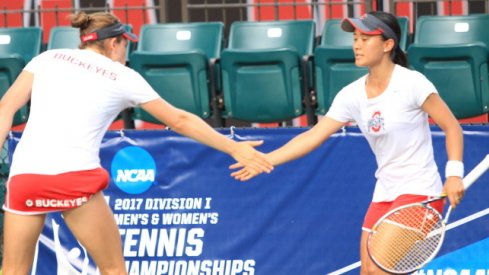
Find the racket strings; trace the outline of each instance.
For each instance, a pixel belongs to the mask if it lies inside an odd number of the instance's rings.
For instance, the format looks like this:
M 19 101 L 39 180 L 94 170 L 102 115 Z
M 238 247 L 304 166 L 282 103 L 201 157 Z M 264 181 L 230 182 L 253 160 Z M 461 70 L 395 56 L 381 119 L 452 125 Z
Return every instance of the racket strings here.
M 443 237 L 443 222 L 441 216 L 434 210 L 421 205 L 417 205 L 401 209 L 388 216 L 380 223 L 376 227 L 369 238 L 368 247 L 372 259 L 380 266 L 389 271 L 400 272 L 406 272 L 417 269 L 425 263 L 436 252 Z

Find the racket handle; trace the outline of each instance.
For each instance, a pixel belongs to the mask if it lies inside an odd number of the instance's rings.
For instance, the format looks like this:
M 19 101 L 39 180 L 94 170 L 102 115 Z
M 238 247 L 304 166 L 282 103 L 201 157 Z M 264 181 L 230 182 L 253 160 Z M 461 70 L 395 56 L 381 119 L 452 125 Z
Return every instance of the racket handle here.
M 464 188 L 466 189 L 470 187 L 481 175 L 485 173 L 488 168 L 489 170 L 489 154 L 485 156 L 485 157 L 481 162 L 466 175 L 463 179 Z

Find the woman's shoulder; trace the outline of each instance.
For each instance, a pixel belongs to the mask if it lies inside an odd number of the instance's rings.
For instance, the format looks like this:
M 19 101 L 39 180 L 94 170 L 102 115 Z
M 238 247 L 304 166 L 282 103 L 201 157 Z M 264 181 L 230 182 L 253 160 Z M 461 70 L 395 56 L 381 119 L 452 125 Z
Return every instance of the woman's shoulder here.
M 410 68 L 405 67 L 398 65 L 396 65 L 396 71 L 397 71 L 400 76 L 401 74 L 402 79 L 407 80 L 415 79 L 420 78 L 425 78 L 425 76 L 421 73 L 420 72 Z
M 436 91 L 436 89 L 431 82 L 425 75 L 420 72 L 413 69 L 408 68 L 396 65 L 397 76 L 396 77 L 396 86 L 416 90 L 423 89 L 421 90 L 427 89 L 431 91 Z
M 344 87 L 340 90 L 341 93 L 345 93 L 347 94 L 355 92 L 359 90 L 360 89 L 364 89 L 365 85 L 366 75 L 363 75 L 363 76 L 355 80 Z
M 397 80 L 394 88 L 401 91 L 405 91 L 405 93 L 397 93 L 400 95 L 407 95 L 415 99 L 418 104 L 422 104 L 426 96 L 434 92 L 437 92 L 436 88 L 428 78 L 420 72 L 415 70 L 403 67 L 398 65 L 397 71 L 398 71 L 396 78 Z

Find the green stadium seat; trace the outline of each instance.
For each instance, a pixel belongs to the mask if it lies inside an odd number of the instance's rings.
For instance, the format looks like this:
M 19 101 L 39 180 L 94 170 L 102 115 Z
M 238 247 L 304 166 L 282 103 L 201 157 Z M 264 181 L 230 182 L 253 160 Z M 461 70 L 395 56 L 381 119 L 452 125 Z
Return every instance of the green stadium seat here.
M 47 50 L 65 48 L 74 49 L 78 48 L 80 44 L 80 38 L 79 29 L 67 26 L 57 26 L 51 28 L 49 37 L 47 45 Z
M 252 22 L 233 22 L 230 28 L 229 45 L 221 55 L 220 63 L 221 67 L 222 93 L 224 105 L 223 117 L 252 122 L 281 122 L 295 118 L 305 113 L 306 109 L 303 103 L 304 97 L 309 96 L 307 81 L 308 77 L 305 73 L 307 64 L 304 60 L 313 53 L 315 30 L 315 22 L 308 20 L 297 20 L 295 21 Z
M 315 86 L 317 106 L 315 111 L 317 115 L 325 115 L 329 109 L 337 93 L 345 86 L 359 78 L 367 73 L 367 68 L 356 66 L 352 48 L 353 44 L 353 38 L 352 33 L 346 32 L 341 29 L 341 19 L 330 19 L 325 22 L 321 35 L 320 45 L 315 50 L 314 57 Z M 401 49 L 405 50 L 408 43 L 408 31 L 409 23 L 407 17 L 397 17 L 401 28 L 401 36 L 400 45 Z
M 42 41 L 42 30 L 38 27 L 28 27 L 24 28 L 0 28 L 0 97 L 2 97 L 15 80 L 22 70 L 25 65 L 34 57 L 40 53 Z M 28 117 L 28 106 L 24 105 L 14 116 L 13 126 L 19 125 L 25 123 Z
M 479 116 L 489 111 L 489 75 L 488 71 L 489 49 L 489 14 L 480 14 L 478 15 L 452 16 L 423 16 L 418 19 L 413 42 L 408 50 L 408 56 L 411 66 L 422 73 L 433 82 L 439 93 L 457 118 L 461 119 Z
M 221 126 L 217 108 L 211 108 L 211 99 L 215 94 L 213 86 L 214 67 L 215 61 L 219 58 L 223 42 L 223 22 L 203 22 L 201 23 L 184 23 L 146 24 L 141 28 L 140 37 L 137 49 L 131 55 L 130 67 L 139 72 L 158 93 L 172 105 L 193 113 L 202 118 L 210 118 L 214 113 L 216 126 Z M 161 123 L 140 108 L 135 108 L 135 119 L 156 123 Z
M 41 47 L 42 30 L 38 27 L 24 27 L 22 28 L 0 28 L 0 56 L 12 54 L 16 54 L 20 55 L 25 63 L 29 62 L 31 59 L 40 53 Z
M 0 97 L 4 95 L 5 93 L 15 80 L 22 70 L 25 65 L 23 59 L 18 55 L 4 56 L 0 55 Z M 19 125 L 25 123 L 28 117 L 28 107 L 29 106 L 25 105 L 19 109 L 14 116 L 13 122 L 13 126 Z

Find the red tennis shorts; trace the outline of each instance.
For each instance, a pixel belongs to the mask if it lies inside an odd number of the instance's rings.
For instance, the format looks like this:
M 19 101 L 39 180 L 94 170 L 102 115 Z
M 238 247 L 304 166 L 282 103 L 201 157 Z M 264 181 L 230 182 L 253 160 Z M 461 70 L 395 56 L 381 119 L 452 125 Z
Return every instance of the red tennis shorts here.
M 397 197 L 394 201 L 384 202 L 372 202 L 369 207 L 366 213 L 362 229 L 366 231 L 370 231 L 377 221 L 384 215 L 388 212 L 398 207 L 405 205 L 424 201 L 432 197 L 428 196 L 407 194 Z M 432 207 L 440 213 L 442 213 L 444 206 L 446 200 L 438 200 L 429 204 Z
M 38 214 L 56 211 L 61 211 L 78 207 L 87 202 L 91 196 L 106 188 L 109 183 L 109 176 L 107 171 L 102 168 L 97 169 L 63 173 L 55 175 L 25 174 L 21 174 L 13 176 L 7 181 L 7 191 L 3 208 L 6 211 L 19 214 Z

